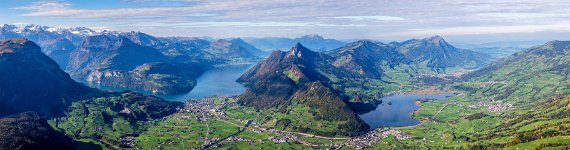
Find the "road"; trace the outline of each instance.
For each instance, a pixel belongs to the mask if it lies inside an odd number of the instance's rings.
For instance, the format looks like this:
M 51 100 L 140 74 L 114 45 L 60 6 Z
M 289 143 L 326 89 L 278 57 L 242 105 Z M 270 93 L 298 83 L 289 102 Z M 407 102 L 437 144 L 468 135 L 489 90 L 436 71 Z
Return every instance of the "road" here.
M 221 139 L 217 141 L 213 142 L 210 144 L 204 146 L 200 149 L 208 149 L 213 146 L 214 146 L 227 139 L 237 135 L 247 130 L 248 129 L 246 128 L 250 126 L 252 121 L 248 121 L 242 129 L 238 130 L 239 131 L 235 133 Z
M 431 117 L 432 119 L 436 117 L 443 109 L 452 104 L 455 104 L 453 103 L 447 103 L 443 106 L 445 107 L 443 107 L 435 114 Z
M 209 136 L 210 131 L 210 127 L 209 126 L 208 121 L 205 121 L 205 123 L 207 127 L 207 134 L 205 135 Z M 204 114 L 202 114 L 202 118 L 206 118 Z

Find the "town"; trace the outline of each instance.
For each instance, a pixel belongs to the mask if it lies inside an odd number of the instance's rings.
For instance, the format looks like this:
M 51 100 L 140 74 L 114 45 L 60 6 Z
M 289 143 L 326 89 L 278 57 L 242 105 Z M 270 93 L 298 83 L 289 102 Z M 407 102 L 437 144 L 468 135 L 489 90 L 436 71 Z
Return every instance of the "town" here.
M 226 143 L 235 142 L 247 142 L 251 145 L 257 142 L 263 142 L 263 140 L 251 140 L 240 138 L 238 135 L 245 130 L 248 130 L 256 133 L 267 132 L 275 136 L 268 137 L 266 140 L 279 144 L 288 143 L 295 143 L 307 146 L 318 146 L 339 149 L 343 147 L 363 148 L 372 147 L 381 140 L 390 136 L 394 136 L 398 140 L 405 140 L 411 137 L 409 134 L 396 129 L 384 128 L 377 128 L 364 135 L 353 137 L 326 137 L 304 133 L 289 131 L 283 131 L 261 125 L 261 123 L 255 122 L 248 120 L 235 119 L 228 116 L 222 109 L 226 107 L 237 107 L 237 104 L 235 103 L 236 97 L 224 97 L 213 97 L 196 100 L 190 100 L 185 103 L 185 107 L 179 110 L 180 113 L 191 113 L 196 115 L 198 120 L 203 121 L 213 118 L 219 118 L 225 120 L 241 129 L 236 133 L 223 138 L 211 138 L 203 137 L 199 139 L 205 144 L 191 149 L 206 149 L 218 147 Z M 344 142 L 338 143 L 330 142 L 322 143 L 305 140 L 304 138 L 313 138 L 329 140 L 341 140 Z M 232 120 L 243 123 L 244 125 L 232 123 L 228 120 Z
M 493 113 L 505 111 L 510 109 L 514 106 L 512 104 L 508 103 L 506 103 L 498 101 L 494 101 L 490 102 L 481 102 L 474 105 L 468 106 L 472 108 L 483 107 L 490 112 L 495 112 Z

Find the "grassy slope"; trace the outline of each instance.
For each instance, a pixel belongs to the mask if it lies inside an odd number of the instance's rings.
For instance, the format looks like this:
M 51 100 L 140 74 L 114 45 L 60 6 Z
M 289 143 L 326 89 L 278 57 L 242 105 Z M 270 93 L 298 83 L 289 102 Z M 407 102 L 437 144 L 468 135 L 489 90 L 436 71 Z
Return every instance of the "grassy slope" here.
M 117 95 L 74 102 L 70 107 L 66 117 L 57 118 L 57 124 L 55 119 L 48 121 L 54 128 L 62 130 L 68 135 L 76 139 L 95 139 L 101 142 L 105 142 L 112 145 L 117 145 L 120 138 L 126 135 L 134 135 L 138 134 L 152 124 L 154 120 L 159 119 L 164 116 L 174 113 L 179 104 L 174 102 L 167 102 L 158 98 L 134 93 L 123 93 Z M 127 108 L 131 113 L 120 113 Z
M 402 146 L 414 147 L 451 148 L 477 149 L 482 148 L 521 148 L 525 149 L 544 148 L 567 148 L 570 123 L 568 119 L 570 109 L 568 105 L 569 94 L 568 67 L 570 56 L 568 50 L 560 50 L 558 46 L 555 42 L 554 46 L 547 44 L 541 47 L 536 47 L 499 61 L 484 69 L 471 74 L 473 77 L 468 81 L 455 84 L 455 86 L 470 91 L 465 95 L 447 100 L 422 103 L 422 108 L 414 117 L 423 119 L 423 125 L 402 129 L 413 134 L 415 140 L 402 141 Z M 506 103 L 511 103 L 515 106 L 509 110 L 501 112 L 490 112 L 484 107 L 479 106 L 471 107 L 480 102 L 489 102 L 496 101 Z M 481 117 L 466 119 L 477 115 Z M 438 113 L 446 104 L 445 109 Z
M 560 69 L 558 64 L 568 64 L 566 56 L 545 57 L 538 54 L 529 54 L 522 59 L 512 58 L 504 60 L 502 64 L 495 64 L 497 69 L 490 71 L 485 71 L 478 77 L 468 81 L 454 84 L 454 86 L 469 90 L 467 94 L 444 100 L 421 103 L 422 109 L 413 115 L 422 121 L 421 125 L 410 127 L 401 127 L 400 130 L 411 133 L 412 138 L 407 140 L 400 140 L 390 137 L 379 142 L 374 149 L 417 149 L 430 148 L 434 149 L 455 148 L 469 149 L 492 148 L 525 149 L 544 148 L 561 149 L 568 148 L 570 121 L 567 116 L 570 111 L 567 74 Z M 207 123 L 224 130 L 214 130 L 208 133 L 204 133 L 204 122 L 199 122 L 195 119 L 181 121 L 176 119 L 177 114 L 160 123 L 151 130 L 142 133 L 139 145 L 145 145 L 149 148 L 155 146 L 169 139 L 175 141 L 179 140 L 184 141 L 186 145 L 193 146 L 200 145 L 196 140 L 197 136 L 206 137 L 218 137 L 231 134 L 233 129 L 237 130 L 235 125 L 227 122 L 240 122 L 232 119 L 221 119 L 226 121 L 209 120 Z M 286 113 L 276 110 L 264 110 L 258 111 L 250 107 L 240 107 L 224 108 L 229 117 L 236 119 L 251 120 L 286 130 L 293 130 L 287 126 L 279 125 L 280 120 L 287 119 L 298 124 L 317 127 L 324 122 L 314 122 L 314 114 L 310 108 L 295 103 L 286 109 L 292 110 Z M 235 142 L 224 144 L 220 149 L 229 149 L 237 147 L 248 149 L 259 147 L 269 149 L 293 149 L 312 148 L 293 143 L 289 143 L 276 145 L 266 139 L 271 133 L 244 132 L 240 137 L 250 139 L 258 139 L 262 141 L 251 145 L 243 142 Z M 489 112 L 486 107 L 472 106 L 485 101 L 495 100 L 507 103 L 513 103 L 515 107 L 503 112 Z M 408 76 L 403 76 L 411 70 L 405 66 L 400 66 L 386 72 L 393 81 L 405 81 L 401 85 L 412 85 Z M 371 84 L 355 91 L 394 91 L 393 89 L 376 86 L 369 80 L 361 81 L 348 81 L 354 83 L 364 83 Z M 164 147 L 166 149 L 177 149 L 182 147 L 179 143 Z M 333 81 L 344 80 L 333 77 L 328 77 Z M 179 137 L 181 132 L 188 135 Z M 322 128 L 327 131 L 333 129 Z
M 185 148 L 198 147 L 204 144 L 200 138 L 222 138 L 228 136 L 237 132 L 244 124 L 243 120 L 253 119 L 254 122 L 263 120 L 261 116 L 269 115 L 274 112 L 267 110 L 258 113 L 253 107 L 226 107 L 225 110 L 229 118 L 221 118 L 213 116 L 206 116 L 207 120 L 199 120 L 200 116 L 192 113 L 177 113 L 169 117 L 140 134 L 137 138 L 135 144 L 144 149 L 158 148 L 167 149 L 180 149 Z M 260 132 L 254 132 L 249 129 L 237 135 L 240 138 L 245 139 L 250 141 L 235 142 L 225 143 L 216 149 L 219 149 L 281 149 L 311 149 L 320 147 L 311 147 L 296 143 L 289 143 L 277 144 L 267 138 L 277 136 L 272 133 L 264 131 Z M 214 104 L 219 105 L 227 102 L 221 99 L 216 99 Z M 306 140 L 318 140 L 320 139 L 310 138 Z

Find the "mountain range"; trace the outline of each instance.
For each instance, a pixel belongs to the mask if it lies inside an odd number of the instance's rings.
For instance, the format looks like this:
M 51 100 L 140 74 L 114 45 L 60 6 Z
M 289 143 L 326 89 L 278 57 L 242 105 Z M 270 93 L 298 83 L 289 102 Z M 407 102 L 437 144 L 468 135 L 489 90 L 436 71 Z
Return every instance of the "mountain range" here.
M 300 43 L 312 50 L 320 52 L 337 48 L 341 46 L 346 44 L 346 42 L 341 41 L 334 39 L 327 39 L 319 35 L 313 34 L 311 35 L 307 35 L 295 38 L 274 37 L 258 38 L 244 38 L 245 41 L 258 48 L 265 51 L 282 50 L 286 50 L 296 43 Z
M 484 87 L 485 91 L 494 91 L 492 92 L 485 92 L 485 97 L 492 97 L 497 100 L 505 100 L 523 103 L 529 103 L 533 99 L 546 99 L 554 95 L 568 93 L 570 89 L 567 85 L 570 84 L 568 78 L 570 74 L 570 41 L 551 41 L 542 45 L 536 46 L 523 51 L 518 52 L 508 57 L 496 61 L 485 67 L 464 76 L 464 80 L 483 83 L 495 83 L 490 86 Z M 538 85 L 536 81 L 542 81 Z
M 329 135 L 355 135 L 362 134 L 369 130 L 369 126 L 364 123 L 349 107 L 337 93 L 323 84 L 327 78 L 319 73 L 314 68 L 333 68 L 331 64 L 325 63 L 329 57 L 324 54 L 312 51 L 304 47 L 299 43 L 288 52 L 274 51 L 269 58 L 254 67 L 239 78 L 238 82 L 244 83 L 249 89 L 241 95 L 239 103 L 246 106 L 253 106 L 259 109 L 263 109 L 276 108 L 279 112 L 294 113 L 289 111 L 295 111 L 294 107 L 299 107 L 313 109 L 317 110 L 307 112 L 324 121 L 331 122 L 337 126 L 330 131 L 324 131 L 318 128 L 312 127 L 294 127 L 297 128 L 307 128 L 320 134 Z M 300 124 L 295 120 L 289 120 L 293 126 Z
M 21 27 L 10 25 L 3 25 L 0 29 L 0 39 L 23 38 L 36 42 L 45 54 L 51 58 L 74 79 L 84 82 L 96 87 L 105 87 L 150 92 L 157 94 L 185 94 L 192 90 L 196 83 L 196 79 L 205 71 L 216 66 L 256 62 L 262 54 L 260 50 L 240 39 L 229 40 L 218 40 L 210 41 L 197 38 L 169 37 L 156 37 L 140 32 L 95 31 L 88 28 L 58 28 L 35 25 Z M 177 69 L 172 72 L 168 69 L 159 67 L 189 67 L 185 69 Z M 160 70 L 160 72 L 144 72 L 136 68 L 145 68 L 149 70 Z
M 455 148 L 461 147 L 469 149 L 478 149 L 482 148 L 495 149 L 505 148 L 514 149 L 532 149 L 563 148 L 567 145 L 569 129 L 568 116 L 570 112 L 570 105 L 569 100 L 570 86 L 570 41 L 551 41 L 544 44 L 532 47 L 515 53 L 509 56 L 497 60 L 488 65 L 477 70 L 466 74 L 453 84 L 455 88 L 466 92 L 465 96 L 461 96 L 454 102 L 469 105 L 473 110 L 458 111 L 460 114 L 444 117 L 440 117 L 448 120 L 447 122 L 458 122 L 450 124 L 448 130 L 443 132 L 453 131 L 457 138 L 453 139 L 461 142 Z M 479 122 L 485 122 L 490 124 L 473 125 Z M 482 103 L 484 107 L 476 107 Z M 465 125 L 472 129 L 464 129 Z M 464 118 L 468 119 L 468 121 L 461 120 Z M 455 110 L 450 113 L 457 113 Z
M 65 128 L 69 136 L 77 133 L 78 137 L 85 135 L 92 137 L 106 137 L 105 132 L 89 132 L 98 130 L 115 131 L 125 129 L 124 134 L 134 134 L 145 128 L 144 122 L 173 114 L 182 103 L 165 101 L 160 98 L 131 92 L 118 93 L 102 91 L 88 87 L 71 79 L 70 75 L 66 73 L 51 59 L 42 52 L 40 47 L 33 42 L 20 38 L 0 42 L 0 79 L 4 81 L 0 85 L 0 117 L 5 117 L 0 120 L 1 140 L 0 149 L 76 149 L 78 145 L 74 140 L 57 131 Z M 121 124 L 121 127 L 128 125 L 128 129 L 116 127 L 115 124 Z M 56 130 L 52 127 L 44 117 L 50 120 Z M 74 131 L 66 127 L 71 127 L 82 131 Z M 152 72 L 160 72 L 160 70 L 146 70 Z M 108 141 L 117 143 L 119 141 Z M 32 111 L 38 113 L 28 113 Z
M 396 91 L 408 91 L 416 87 L 423 87 L 420 77 L 432 74 L 443 75 L 461 69 L 479 69 L 440 86 L 449 86 L 466 93 L 450 100 L 419 103 L 423 109 L 414 114 L 424 124 L 399 130 L 411 133 L 411 140 L 385 141 L 397 145 L 411 144 L 431 148 L 502 148 L 510 146 L 536 144 L 541 147 L 563 147 L 568 135 L 569 96 L 570 90 L 568 76 L 570 72 L 570 41 L 553 41 L 518 52 L 489 64 L 490 55 L 454 47 L 439 36 L 388 43 L 365 40 L 360 40 L 321 52 L 313 51 L 299 42 L 287 51 L 273 51 L 268 58 L 260 62 L 236 80 L 248 88 L 237 99 L 238 109 L 256 108 L 243 116 L 252 116 L 267 121 L 270 129 L 300 132 L 329 137 L 342 136 L 358 136 L 368 133 L 370 127 L 357 115 L 364 110 L 373 109 L 382 102 L 379 98 Z M 137 135 L 158 124 L 166 125 L 169 129 L 178 128 L 189 135 L 202 137 L 217 133 L 206 124 L 208 132 L 193 135 L 191 130 L 205 130 L 200 127 L 192 129 L 170 121 L 175 120 L 196 119 L 200 125 L 204 116 L 185 116 L 167 117 L 179 110 L 181 103 L 165 101 L 157 97 L 144 95 L 133 92 L 104 92 L 73 81 L 72 77 L 83 79 L 91 83 L 167 94 L 184 93 L 196 86 L 196 79 L 205 71 L 215 66 L 253 62 L 265 53 L 243 39 L 219 40 L 205 40 L 197 38 L 167 37 L 155 37 L 139 32 L 92 32 L 84 28 L 66 29 L 31 26 L 25 27 L 6 26 L 2 27 L 2 37 L 20 36 L 24 35 L 47 43 L 53 35 L 65 37 L 58 42 L 73 48 L 70 52 L 58 44 L 38 45 L 21 37 L 0 42 L 0 103 L 0 133 L 0 149 L 42 148 L 75 149 L 82 143 L 72 139 L 93 140 L 111 147 L 118 145 L 129 147 L 119 139 Z M 168 130 L 157 129 L 160 137 L 165 131 L 170 140 L 156 142 L 177 145 L 169 138 L 176 139 L 181 133 L 170 134 Z M 224 117 L 209 120 L 214 129 L 225 128 L 219 125 Z M 217 99 L 211 102 L 213 106 L 232 107 Z M 271 116 L 257 116 L 258 112 L 270 112 Z M 490 110 L 500 106 L 509 107 L 502 111 Z M 63 71 L 60 62 L 67 62 L 64 69 L 72 75 Z M 227 112 L 234 116 L 241 115 L 237 112 Z M 415 149 L 409 145 L 401 148 Z M 40 114 L 25 112 L 34 111 Z
M 453 46 L 446 42 L 442 37 L 438 36 L 428 37 L 430 38 L 420 39 L 415 39 L 409 40 L 402 42 L 391 42 L 390 45 L 394 46 L 401 53 L 406 57 L 411 60 L 417 62 L 425 63 L 430 69 L 437 71 L 441 71 L 449 68 L 461 66 L 464 68 L 468 68 L 475 69 L 481 67 L 489 61 L 490 55 L 485 54 L 472 51 L 468 50 L 460 49 Z
M 42 52 L 39 46 L 32 42 L 24 39 L 14 39 L 0 42 L 0 78 L 3 82 L 0 85 L 0 108 L 0 116 L 4 116 L 21 112 L 30 111 L 36 111 L 44 114 L 48 116 L 54 116 L 63 115 L 63 113 L 72 101 L 81 98 L 85 95 L 89 95 L 97 91 L 74 81 L 69 75 L 59 68 L 56 62 L 51 59 Z
M 268 109 L 287 114 L 311 114 L 333 127 L 311 126 L 298 126 L 302 123 L 290 119 L 291 129 L 306 129 L 320 135 L 346 135 L 353 136 L 365 133 L 369 128 L 358 116 L 356 112 L 375 107 L 362 107 L 368 105 L 377 105 L 380 96 L 376 95 L 384 91 L 368 91 L 364 89 L 378 89 L 378 86 L 397 86 L 409 82 L 404 79 L 393 79 L 393 72 L 399 72 L 408 76 L 417 76 L 424 73 L 433 72 L 441 72 L 451 68 L 467 68 L 483 66 L 488 59 L 486 55 L 453 47 L 440 37 L 436 36 L 419 40 L 412 40 L 400 43 L 393 43 L 387 44 L 366 40 L 357 41 L 336 49 L 323 52 L 312 51 L 298 43 L 287 52 L 275 51 L 267 58 L 242 75 L 237 81 L 244 84 L 249 89 L 240 96 L 238 103 L 260 109 Z M 354 90 L 359 82 L 363 82 L 363 90 Z M 373 82 L 377 84 L 366 87 L 365 83 Z M 304 113 L 294 112 L 300 110 L 309 111 Z M 402 71 L 398 68 L 408 68 Z M 296 107 L 307 108 L 302 109 Z

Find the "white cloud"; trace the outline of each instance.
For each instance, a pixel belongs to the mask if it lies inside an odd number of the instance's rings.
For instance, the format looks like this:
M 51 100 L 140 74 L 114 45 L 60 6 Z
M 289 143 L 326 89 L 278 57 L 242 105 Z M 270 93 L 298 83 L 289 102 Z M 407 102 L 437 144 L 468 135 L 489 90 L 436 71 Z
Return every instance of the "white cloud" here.
M 31 17 L 48 18 L 56 20 L 64 20 L 87 26 L 105 26 L 111 28 L 151 30 L 155 33 L 177 33 L 181 28 L 186 31 L 199 33 L 214 32 L 218 35 L 233 36 L 248 36 L 253 35 L 274 36 L 278 34 L 289 35 L 293 33 L 305 34 L 312 33 L 328 34 L 333 36 L 347 38 L 358 38 L 362 37 L 371 38 L 383 36 L 406 36 L 442 34 L 451 35 L 500 34 L 521 33 L 531 33 L 544 31 L 569 32 L 566 21 L 570 19 L 570 4 L 565 0 L 489 0 L 467 1 L 445 0 L 438 1 L 398 0 L 360 0 L 356 1 L 336 0 L 190 0 L 121 0 L 129 5 L 95 9 L 63 1 L 47 1 L 35 2 L 30 5 L 14 8 L 20 10 L 22 18 Z M 173 3 L 177 5 L 153 5 L 153 4 Z M 75 20 L 85 21 L 79 23 Z
M 501 12 L 497 13 L 482 13 L 474 14 L 477 16 L 493 18 L 500 19 L 516 20 L 525 19 L 541 19 L 558 18 L 558 19 L 570 17 L 570 14 L 562 13 L 553 13 L 533 12 Z
M 17 9 L 35 10 L 29 13 L 23 14 L 20 16 L 37 17 L 44 17 L 48 16 L 57 17 L 64 17 L 87 18 L 96 18 L 119 17 L 130 16 L 145 15 L 149 15 L 165 13 L 179 12 L 184 11 L 188 11 L 192 9 L 188 7 L 160 7 L 138 8 L 129 8 L 107 9 L 92 10 L 88 9 L 75 9 L 67 7 L 63 7 L 59 9 L 49 9 L 35 8 L 31 9 L 27 7 Z
M 15 9 L 24 10 L 28 10 L 33 12 L 42 11 L 43 11 L 64 10 L 69 9 L 71 5 L 70 3 L 55 1 L 36 1 L 38 2 L 33 2 L 31 5 L 19 7 L 13 8 Z
M 122 1 L 131 2 L 196 2 L 201 0 L 124 0 Z
M 95 18 L 118 17 L 139 15 L 143 15 L 172 14 L 191 13 L 193 12 L 199 14 L 213 14 L 211 13 L 203 13 L 206 11 L 248 11 L 266 8 L 269 9 L 282 7 L 279 5 L 287 6 L 307 4 L 307 3 L 294 4 L 288 2 L 293 2 L 295 1 L 279 0 L 271 1 L 259 0 L 243 1 L 223 0 L 221 1 L 196 1 L 197 3 L 189 6 L 171 7 L 130 7 L 120 8 L 98 9 L 82 9 L 71 7 L 72 4 L 65 2 L 44 2 L 46 1 L 35 2 L 31 5 L 14 8 L 21 10 L 26 10 L 30 11 L 21 15 L 22 16 L 47 17 L 63 17 L 86 18 Z
M 344 25 L 330 24 L 326 24 L 314 22 L 191 22 L 187 23 L 171 23 L 167 24 L 163 23 L 140 23 L 128 24 L 128 26 L 145 26 L 168 27 L 198 27 L 202 28 L 215 27 L 361 27 L 366 25 L 358 24 L 350 24 Z
M 333 18 L 340 19 L 346 19 L 360 21 L 368 21 L 372 20 L 379 21 L 403 21 L 406 19 L 402 17 L 388 16 L 341 16 L 339 17 L 335 17 Z
M 434 28 L 425 28 L 411 29 L 405 32 L 396 33 L 393 35 L 397 35 L 401 36 L 403 35 L 426 36 L 439 34 L 448 35 L 477 35 L 494 34 L 517 33 L 525 33 L 548 32 L 570 32 L 570 26 L 568 26 L 569 22 L 565 23 L 549 24 L 523 25 L 506 25 L 484 26 L 462 26 L 456 27 Z
M 28 25 L 31 23 L 25 22 L 16 22 L 12 24 L 20 26 L 23 25 Z

